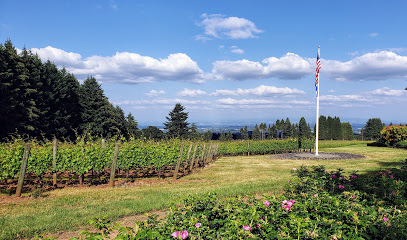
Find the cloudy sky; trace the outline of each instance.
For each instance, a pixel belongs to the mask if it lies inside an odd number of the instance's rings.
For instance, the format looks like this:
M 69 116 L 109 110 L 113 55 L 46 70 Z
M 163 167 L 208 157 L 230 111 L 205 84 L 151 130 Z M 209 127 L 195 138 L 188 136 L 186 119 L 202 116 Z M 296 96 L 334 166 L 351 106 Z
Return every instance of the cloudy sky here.
M 92 75 L 100 82 L 109 100 L 132 114 L 143 125 L 163 123 L 174 105 L 179 102 L 186 107 L 190 122 L 207 123 L 237 120 L 241 121 L 268 122 L 288 117 L 296 122 L 303 115 L 310 123 L 315 121 L 316 104 L 315 91 L 315 63 L 318 46 L 321 45 L 320 98 L 320 115 L 339 116 L 342 121 L 378 117 L 387 122 L 407 122 L 407 47 L 406 15 L 407 1 L 356 1 L 352 0 L 334 1 L 298 1 L 196 0 L 137 0 L 133 1 L 107 0 L 82 1 L 78 0 L 20 1 L 0 0 L 0 39 L 3 44 L 9 38 L 19 50 L 25 47 L 37 53 L 43 61 L 50 60 L 60 67 L 64 67 L 81 81 Z

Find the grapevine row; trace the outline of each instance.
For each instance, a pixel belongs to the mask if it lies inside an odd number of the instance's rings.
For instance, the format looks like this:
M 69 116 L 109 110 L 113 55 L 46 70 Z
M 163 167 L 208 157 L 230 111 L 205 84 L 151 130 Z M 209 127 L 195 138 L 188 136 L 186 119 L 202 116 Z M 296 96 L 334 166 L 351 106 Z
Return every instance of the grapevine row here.
M 47 173 L 64 172 L 72 172 L 79 176 L 83 175 L 90 172 L 102 172 L 111 167 L 115 143 L 114 141 L 107 141 L 104 147 L 100 142 L 90 141 L 86 142 L 82 141 L 75 144 L 71 143 L 59 143 L 56 155 L 56 164 L 53 168 L 53 146 L 51 141 L 44 144 L 39 144 L 34 141 L 30 143 L 30 152 L 26 172 L 38 176 L 42 176 Z M 127 171 L 131 169 L 152 168 L 156 171 L 160 171 L 164 167 L 175 166 L 179 158 L 181 144 L 185 145 L 180 163 L 186 166 L 193 157 L 197 158 L 202 157 L 210 150 L 209 145 L 204 149 L 204 143 L 181 142 L 180 140 L 170 140 L 157 142 L 153 141 L 139 140 L 135 140 L 121 143 L 117 161 L 117 169 Z M 0 180 L 11 179 L 15 179 L 19 173 L 24 149 L 24 141 L 18 140 L 12 143 L 4 144 L 0 144 Z M 194 150 L 195 156 L 188 152 L 192 146 L 196 146 Z

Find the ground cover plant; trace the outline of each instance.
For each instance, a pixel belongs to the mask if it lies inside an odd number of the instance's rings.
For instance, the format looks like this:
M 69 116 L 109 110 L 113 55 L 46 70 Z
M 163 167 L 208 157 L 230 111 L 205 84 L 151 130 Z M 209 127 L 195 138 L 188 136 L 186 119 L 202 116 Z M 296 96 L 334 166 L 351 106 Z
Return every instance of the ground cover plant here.
M 181 205 L 171 207 L 168 217 L 162 221 L 157 220 L 157 216 L 152 216 L 146 221 L 137 223 L 135 228 L 124 228 L 119 225 L 113 227 L 104 219 L 94 219 L 89 222 L 95 225 L 102 231 L 96 232 L 82 231 L 82 239 L 95 239 L 99 237 L 106 237 L 113 228 L 120 230 L 117 239 L 289 239 L 407 239 L 407 161 L 402 168 L 391 171 L 379 171 L 370 175 L 360 175 L 355 172 L 345 176 L 343 170 L 326 171 L 324 165 L 311 167 L 302 166 L 291 170 L 297 178 L 290 181 L 284 194 L 278 196 L 272 195 L 263 195 L 263 197 L 234 197 L 220 198 L 216 193 L 208 193 L 202 196 L 188 196 Z
M 173 202 L 179 202 L 188 195 L 201 196 L 209 192 L 216 192 L 220 199 L 240 195 L 254 194 L 261 195 L 265 193 L 269 195 L 275 193 L 277 197 L 284 189 L 293 167 L 302 165 L 313 166 L 324 165 L 329 172 L 339 168 L 346 169 L 346 174 L 359 170 L 358 174 L 363 175 L 383 169 L 400 168 L 402 163 L 407 157 L 407 152 L 401 149 L 368 147 L 365 142 L 356 141 L 346 142 L 341 141 L 335 146 L 336 141 L 320 141 L 321 152 L 343 152 L 364 155 L 363 159 L 327 160 L 308 160 L 274 159 L 267 155 L 222 157 L 205 169 L 198 169 L 192 174 L 175 181 L 154 178 L 148 179 L 140 179 L 112 188 L 108 188 L 104 186 L 79 187 L 59 189 L 43 193 L 37 198 L 32 197 L 30 193 L 23 193 L 23 199 L 0 195 L 0 239 L 31 238 L 38 236 L 46 236 L 57 237 L 67 231 L 72 233 L 70 237 L 79 235 L 78 230 L 85 230 L 89 227 L 86 223 L 94 217 L 101 219 L 105 216 L 112 222 L 119 222 L 123 219 L 153 211 L 160 211 L 165 213 Z M 295 200 L 293 197 L 285 200 Z

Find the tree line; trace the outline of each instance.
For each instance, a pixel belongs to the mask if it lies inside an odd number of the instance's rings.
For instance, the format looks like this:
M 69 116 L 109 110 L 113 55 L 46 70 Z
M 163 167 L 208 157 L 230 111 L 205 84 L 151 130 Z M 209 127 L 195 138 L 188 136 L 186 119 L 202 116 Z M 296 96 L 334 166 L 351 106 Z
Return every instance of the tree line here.
M 276 139 L 292 138 L 305 139 L 309 139 L 315 137 L 316 127 L 315 125 L 312 132 L 309 122 L 308 124 L 303 116 L 298 123 L 292 124 L 289 118 L 277 120 L 272 124 L 261 123 L 255 125 L 252 131 L 249 131 L 247 126 L 241 128 L 238 134 L 234 134 L 230 131 L 226 132 L 223 130 L 219 137 L 219 140 L 224 141 L 229 141 L 235 139 L 253 140 Z M 353 140 L 354 138 L 352 126 L 349 122 L 340 122 L 340 118 L 335 116 L 334 118 L 330 117 L 320 116 L 319 121 L 319 140 Z
M 81 85 L 74 75 L 68 72 L 65 68 L 59 69 L 50 60 L 43 63 L 39 56 L 24 48 L 20 54 L 8 39 L 4 45 L 0 44 L 0 104 L 2 111 L 0 115 L 0 139 L 5 140 L 13 136 L 20 136 L 24 138 L 34 138 L 41 140 L 55 138 L 59 139 L 72 140 L 77 136 L 85 133 L 93 136 L 108 137 L 119 134 L 127 137 L 138 133 L 138 125 L 131 113 L 125 116 L 123 110 L 118 106 L 113 106 L 109 101 L 100 85 L 94 77 L 89 76 Z

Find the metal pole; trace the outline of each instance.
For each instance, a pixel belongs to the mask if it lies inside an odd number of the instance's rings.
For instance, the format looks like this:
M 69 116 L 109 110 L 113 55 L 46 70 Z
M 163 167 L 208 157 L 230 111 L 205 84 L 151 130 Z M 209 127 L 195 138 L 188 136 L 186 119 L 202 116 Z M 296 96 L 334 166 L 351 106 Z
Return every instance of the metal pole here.
M 319 82 L 319 77 L 318 75 L 317 92 L 317 102 L 316 119 L 316 150 L 315 155 L 318 156 L 318 148 L 319 130 L 319 97 L 320 93 Z M 318 58 L 320 55 L 320 46 L 318 46 Z M 315 73 L 319 75 L 319 72 Z

